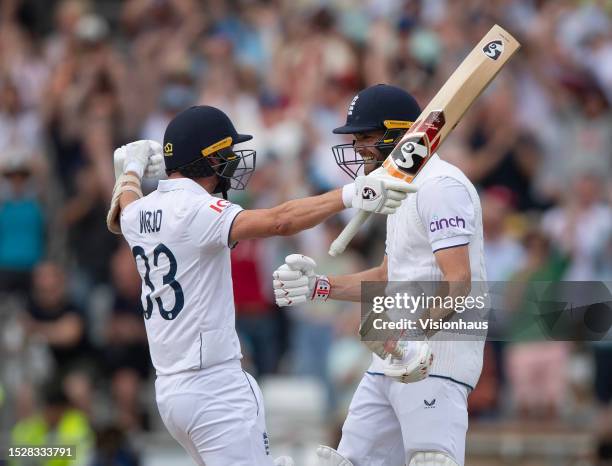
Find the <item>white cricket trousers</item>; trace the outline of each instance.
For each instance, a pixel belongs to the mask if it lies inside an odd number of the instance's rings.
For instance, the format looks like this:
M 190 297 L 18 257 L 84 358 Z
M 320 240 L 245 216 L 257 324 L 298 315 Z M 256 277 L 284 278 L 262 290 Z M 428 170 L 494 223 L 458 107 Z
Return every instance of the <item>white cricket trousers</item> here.
M 354 466 L 402 466 L 408 463 L 413 454 L 419 451 L 437 451 L 446 453 L 454 459 L 460 466 L 464 466 L 465 442 L 468 425 L 467 400 L 468 388 L 458 383 L 446 379 L 430 377 L 415 383 L 404 384 L 382 375 L 366 373 L 354 395 L 349 408 L 349 413 L 343 427 L 341 441 L 337 451 L 352 462 Z
M 272 466 L 273 462 L 269 453 L 262 394 L 255 380 L 241 368 L 240 361 L 234 360 L 205 369 L 164 376 L 158 376 L 155 383 L 157 404 L 162 420 L 170 433 L 190 455 L 198 466 Z

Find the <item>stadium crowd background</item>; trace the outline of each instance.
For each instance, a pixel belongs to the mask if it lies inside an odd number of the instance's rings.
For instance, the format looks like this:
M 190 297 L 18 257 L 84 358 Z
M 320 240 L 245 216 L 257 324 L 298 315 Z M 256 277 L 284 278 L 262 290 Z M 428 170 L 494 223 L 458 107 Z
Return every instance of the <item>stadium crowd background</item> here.
M 255 135 L 249 145 L 257 151 L 257 169 L 245 193 L 232 193 L 230 198 L 248 208 L 271 206 L 287 199 L 325 191 L 350 181 L 334 162 L 330 146 L 344 141 L 330 131 L 343 123 L 349 101 L 360 88 L 381 82 L 399 85 L 414 94 L 423 107 L 482 35 L 497 21 L 515 35 L 524 46 L 462 121 L 441 151 L 441 157 L 461 167 L 480 189 L 484 219 L 489 280 L 610 280 L 612 276 L 612 5 L 608 1 L 430 0 L 296 0 L 125 0 L 82 1 L 4 0 L 0 3 L 0 320 L 0 421 L 4 438 L 20 443 L 48 435 L 48 423 L 55 424 L 60 439 L 88 444 L 92 464 L 135 465 L 150 443 L 134 440 L 163 431 L 153 400 L 153 378 L 139 302 L 140 282 L 127 244 L 107 231 L 104 220 L 114 180 L 111 156 L 115 147 L 143 137 L 160 141 L 170 117 L 194 103 L 218 106 L 229 114 L 239 131 Z M 357 341 L 358 307 L 331 302 L 281 310 L 273 305 L 271 273 L 288 253 L 299 252 L 315 257 L 321 271 L 331 274 L 353 271 L 380 262 L 384 249 L 384 219 L 372 223 L 341 258 L 331 260 L 325 252 L 346 216 L 292 238 L 243 242 L 232 253 L 237 321 L 247 368 L 263 382 L 307 377 L 323 391 L 316 408 L 322 413 L 323 441 L 334 443 L 353 391 L 369 361 L 368 351 Z M 555 461 L 483 464 L 610 464 L 612 457 L 612 346 L 604 343 L 516 342 L 487 344 L 484 371 L 477 390 L 470 396 L 471 423 L 528 432 L 560 431 L 587 432 L 586 453 L 561 454 Z M 304 399 L 285 392 L 311 385 L 277 383 L 275 390 L 297 405 Z M 269 427 L 273 439 L 279 426 L 271 413 Z M 274 414 L 274 398 L 266 401 Z

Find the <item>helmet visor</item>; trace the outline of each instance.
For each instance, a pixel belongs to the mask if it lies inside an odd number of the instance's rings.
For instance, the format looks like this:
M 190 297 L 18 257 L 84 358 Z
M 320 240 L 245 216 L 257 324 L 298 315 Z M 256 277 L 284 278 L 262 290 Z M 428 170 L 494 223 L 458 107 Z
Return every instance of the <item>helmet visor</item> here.
M 224 183 L 219 183 L 226 186 L 229 184 L 229 189 L 241 190 L 245 189 L 252 174 L 255 168 L 256 160 L 256 150 L 234 150 L 229 147 L 217 151 L 211 165 L 217 176 L 223 180 L 228 180 Z
M 366 165 L 372 165 L 375 169 L 382 165 L 383 160 L 364 160 L 359 151 L 363 149 L 371 149 L 369 153 L 380 153 L 385 158 L 388 156 L 407 131 L 404 129 L 389 129 L 384 134 L 376 143 L 368 145 L 361 144 L 354 140 L 352 143 L 339 144 L 332 147 L 332 151 L 336 162 L 339 167 L 353 179 L 360 175 L 360 169 Z

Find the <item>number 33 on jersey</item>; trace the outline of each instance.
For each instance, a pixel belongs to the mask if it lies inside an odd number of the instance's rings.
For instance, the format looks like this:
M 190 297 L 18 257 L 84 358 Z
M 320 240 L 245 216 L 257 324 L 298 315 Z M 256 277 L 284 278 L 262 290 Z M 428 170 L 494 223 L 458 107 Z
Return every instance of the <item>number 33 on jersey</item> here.
M 189 178 L 161 180 L 156 191 L 128 205 L 121 213 L 121 226 L 123 234 L 129 244 L 143 283 L 141 297 L 152 359 L 158 375 L 163 375 L 202 368 L 240 357 L 240 348 L 235 330 L 232 283 L 227 277 L 231 276 L 229 234 L 233 221 L 243 208 L 224 200 L 214 197 Z

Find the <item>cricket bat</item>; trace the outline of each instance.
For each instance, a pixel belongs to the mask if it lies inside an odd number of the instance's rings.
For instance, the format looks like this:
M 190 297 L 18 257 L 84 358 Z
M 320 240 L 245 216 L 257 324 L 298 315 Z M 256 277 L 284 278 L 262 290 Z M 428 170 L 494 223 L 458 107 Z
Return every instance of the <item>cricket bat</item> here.
M 488 85 L 514 53 L 520 48 L 520 44 L 506 31 L 498 25 L 494 25 L 469 54 L 450 77 L 382 164 L 389 175 L 411 183 L 423 167 L 476 99 Z M 342 253 L 363 224 L 371 216 L 370 212 L 360 211 L 347 225 L 337 238 L 332 242 L 329 253 L 332 257 Z

